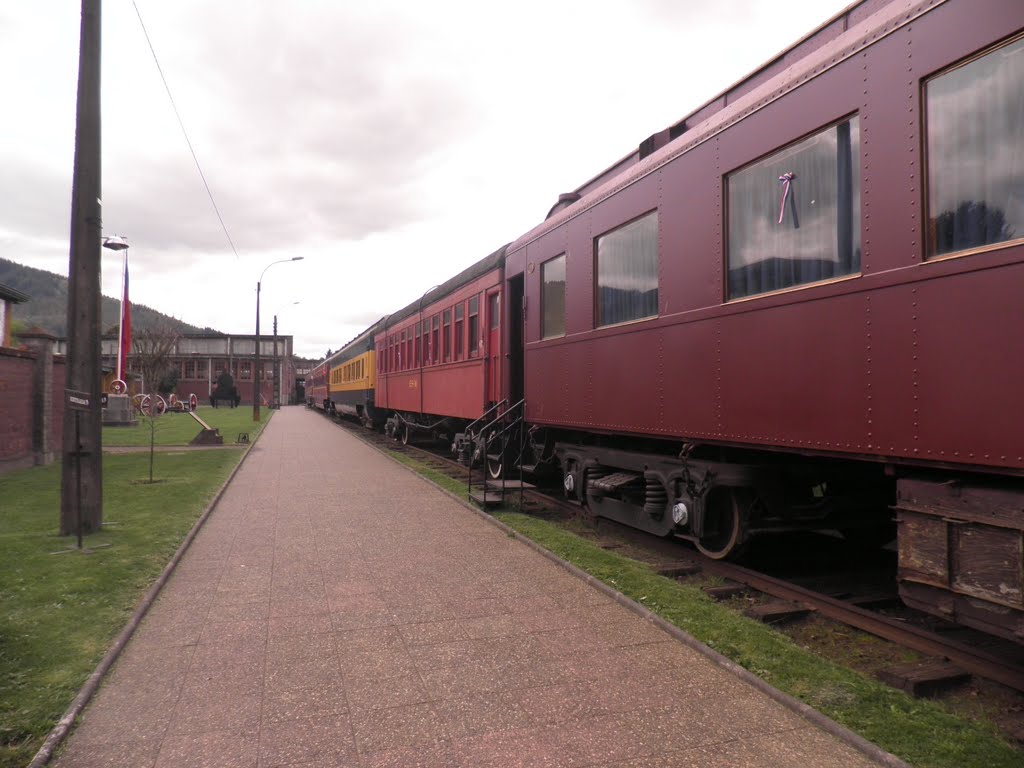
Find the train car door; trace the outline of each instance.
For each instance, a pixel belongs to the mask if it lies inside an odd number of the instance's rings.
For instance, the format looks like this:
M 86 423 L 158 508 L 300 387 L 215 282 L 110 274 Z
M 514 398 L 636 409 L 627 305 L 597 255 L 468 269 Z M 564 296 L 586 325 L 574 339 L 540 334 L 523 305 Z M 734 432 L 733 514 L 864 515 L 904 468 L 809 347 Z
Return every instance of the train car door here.
M 502 399 L 501 388 L 502 379 L 501 362 L 501 354 L 500 291 L 496 290 L 495 292 L 487 294 L 487 308 L 486 319 L 487 323 L 486 346 L 488 369 L 487 398 L 489 402 L 494 403 Z

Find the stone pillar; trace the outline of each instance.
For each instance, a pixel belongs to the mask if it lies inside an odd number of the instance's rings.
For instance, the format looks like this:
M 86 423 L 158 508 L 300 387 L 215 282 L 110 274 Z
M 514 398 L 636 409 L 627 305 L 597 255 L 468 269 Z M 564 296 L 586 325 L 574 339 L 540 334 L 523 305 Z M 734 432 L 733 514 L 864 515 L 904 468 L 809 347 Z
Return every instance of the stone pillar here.
M 47 465 L 53 462 L 57 456 L 58 446 L 53 444 L 53 382 L 54 360 L 53 349 L 56 338 L 42 331 L 34 331 L 19 334 L 19 339 L 24 342 L 35 355 L 35 361 L 32 388 L 32 446 L 35 465 Z

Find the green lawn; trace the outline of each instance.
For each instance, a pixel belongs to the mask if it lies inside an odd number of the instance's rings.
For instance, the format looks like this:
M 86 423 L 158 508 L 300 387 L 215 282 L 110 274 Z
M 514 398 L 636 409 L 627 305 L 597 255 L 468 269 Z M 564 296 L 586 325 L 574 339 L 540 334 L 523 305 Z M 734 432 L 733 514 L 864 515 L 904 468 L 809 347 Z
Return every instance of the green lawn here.
M 60 464 L 16 472 L 0 478 L 0 687 L 0 767 L 9 768 L 26 765 L 128 619 L 143 594 L 161 572 L 185 536 L 242 455 L 241 449 L 161 454 L 156 464 L 157 484 L 143 483 L 148 474 L 148 453 L 105 456 L 104 460 L 104 530 L 85 539 L 86 548 L 109 544 L 90 553 L 51 554 L 74 546 L 74 537 L 57 537 L 60 505 Z M 177 414 L 169 418 L 192 421 L 190 417 Z
M 241 406 L 236 408 L 200 406 L 195 413 L 212 428 L 218 429 L 226 444 L 235 443 L 240 433 L 248 433 L 250 441 L 254 440 L 273 412 L 266 408 L 260 408 L 261 422 L 254 423 L 252 417 L 252 407 Z M 176 445 L 187 445 L 203 428 L 187 413 L 170 411 L 154 419 L 155 435 L 155 444 L 159 446 Z M 118 447 L 149 446 L 151 437 L 150 421 L 145 417 L 140 417 L 138 425 L 130 427 L 105 427 L 102 431 L 102 440 L 104 447 Z

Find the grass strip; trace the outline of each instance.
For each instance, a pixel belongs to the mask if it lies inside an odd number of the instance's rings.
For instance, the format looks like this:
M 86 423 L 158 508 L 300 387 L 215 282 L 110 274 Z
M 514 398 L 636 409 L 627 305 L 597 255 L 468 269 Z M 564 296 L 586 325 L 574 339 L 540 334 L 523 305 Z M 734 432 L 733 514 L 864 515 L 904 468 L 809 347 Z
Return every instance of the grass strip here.
M 148 457 L 146 453 L 104 456 L 104 529 L 84 540 L 91 553 L 51 554 L 75 546 L 74 537 L 57 537 L 60 505 L 60 464 L 14 472 L 0 478 L 0 599 L 4 611 L 0 628 L 0 768 L 12 768 L 27 764 L 130 616 L 142 595 L 159 575 L 183 539 L 242 456 L 241 449 L 160 454 L 157 483 L 148 484 Z
M 163 415 L 155 418 L 151 436 L 151 425 L 147 417 L 140 417 L 135 426 L 109 426 L 102 429 L 102 442 L 105 447 L 149 447 L 151 438 L 155 436 L 155 446 L 187 445 L 203 429 L 188 413 L 169 411 Z M 255 424 L 252 419 L 252 409 L 243 406 L 235 408 L 200 406 L 195 413 L 213 428 L 218 429 L 227 444 L 235 443 L 240 434 L 248 433 L 250 442 L 254 441 L 269 419 L 272 411 L 266 408 L 261 408 L 261 421 Z
M 523 535 L 639 603 L 737 663 L 780 690 L 800 700 L 858 734 L 913 765 L 923 768 L 1018 767 L 1023 757 L 992 730 L 946 713 L 939 703 L 915 699 L 867 677 L 820 658 L 794 644 L 788 637 L 710 600 L 700 590 L 657 575 L 647 565 L 599 548 L 556 524 L 514 512 L 498 512 L 495 517 Z

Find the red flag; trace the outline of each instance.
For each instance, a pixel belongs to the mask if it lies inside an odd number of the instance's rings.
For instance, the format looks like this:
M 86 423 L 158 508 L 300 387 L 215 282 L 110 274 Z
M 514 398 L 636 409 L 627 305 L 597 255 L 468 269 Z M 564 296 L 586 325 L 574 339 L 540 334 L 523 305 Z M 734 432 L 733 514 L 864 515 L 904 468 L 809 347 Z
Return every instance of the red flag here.
M 121 380 L 125 380 L 127 373 L 128 356 L 131 349 L 131 325 L 129 295 L 129 280 L 127 254 L 126 250 L 124 263 L 123 292 L 121 307 L 119 343 L 118 369 L 117 374 Z

